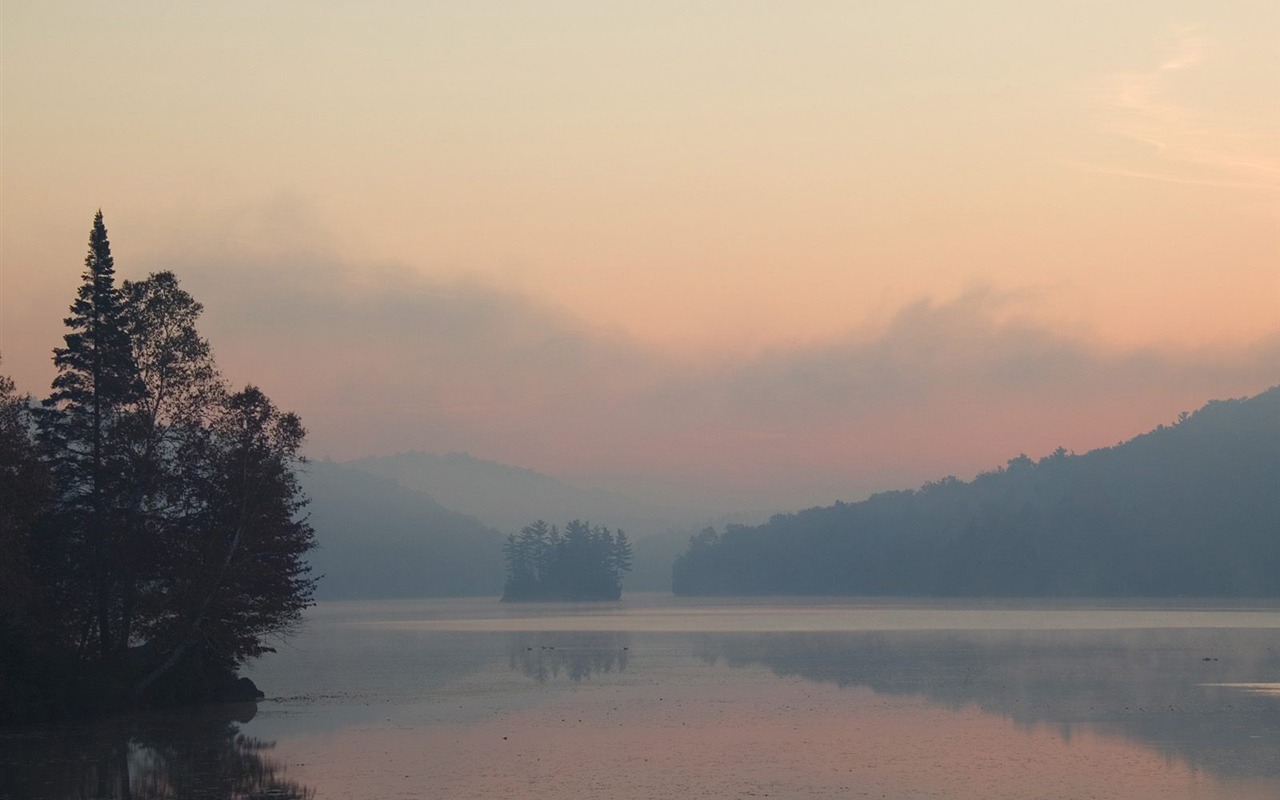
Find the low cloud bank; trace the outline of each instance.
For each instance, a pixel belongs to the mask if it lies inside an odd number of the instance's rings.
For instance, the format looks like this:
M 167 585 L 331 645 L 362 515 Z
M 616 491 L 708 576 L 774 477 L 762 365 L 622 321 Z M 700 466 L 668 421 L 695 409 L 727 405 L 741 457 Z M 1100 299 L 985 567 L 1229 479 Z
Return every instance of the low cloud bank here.
M 981 287 L 949 302 L 918 301 L 903 308 L 875 335 L 700 362 L 645 347 L 620 333 L 587 328 L 562 309 L 480 283 L 431 281 L 403 268 L 369 268 L 315 256 L 257 259 L 224 255 L 222 262 L 156 263 L 155 268 L 173 268 L 207 309 L 204 326 L 229 377 L 257 382 L 284 406 L 300 411 L 311 432 L 311 452 L 341 458 L 410 450 L 459 450 L 580 480 L 713 507 L 792 508 L 989 468 L 1020 452 L 1039 456 L 1059 445 L 1081 451 L 1132 436 L 1213 398 L 1252 394 L 1280 381 L 1280 333 L 1242 349 L 1193 352 L 1150 349 L 1115 354 L 1006 313 L 1013 299 Z

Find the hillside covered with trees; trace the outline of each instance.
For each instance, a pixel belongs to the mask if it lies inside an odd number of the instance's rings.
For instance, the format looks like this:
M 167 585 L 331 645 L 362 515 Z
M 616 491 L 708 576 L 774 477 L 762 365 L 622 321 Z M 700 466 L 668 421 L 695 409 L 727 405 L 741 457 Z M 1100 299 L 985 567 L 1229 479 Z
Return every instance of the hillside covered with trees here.
M 65 346 L 54 350 L 55 378 L 49 395 L 38 408 L 7 379 L 0 378 L 0 702 L 6 721 L 38 717 L 71 716 L 135 705 L 252 697 L 257 690 L 234 678 L 238 665 L 271 649 L 270 637 L 288 629 L 311 602 L 314 585 L 304 556 L 314 543 L 295 472 L 305 431 L 297 415 L 278 410 L 256 386 L 233 391 L 218 373 L 208 342 L 195 329 L 202 308 L 168 271 L 119 285 L 101 211 L 93 223 L 81 286 L 66 319 Z
M 1195 413 L 1116 446 L 1073 456 L 1062 449 L 1036 462 L 1022 455 L 968 482 L 947 478 L 912 491 L 885 492 L 858 503 L 842 503 L 774 517 L 762 526 L 703 530 L 673 564 L 673 591 L 677 594 L 801 594 L 1062 596 L 1280 596 L 1280 386 L 1252 398 L 1212 402 Z

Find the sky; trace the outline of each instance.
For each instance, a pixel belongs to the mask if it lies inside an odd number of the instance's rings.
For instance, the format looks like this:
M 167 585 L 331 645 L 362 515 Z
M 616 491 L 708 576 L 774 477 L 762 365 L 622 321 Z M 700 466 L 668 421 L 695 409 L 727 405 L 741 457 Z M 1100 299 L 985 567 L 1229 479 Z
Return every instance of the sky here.
M 206 308 L 202 326 L 229 381 L 255 384 L 305 420 L 311 456 L 349 458 L 410 450 L 463 451 L 589 484 L 722 510 L 795 508 L 992 468 L 1017 455 L 1110 446 L 1216 398 L 1250 395 L 1280 382 L 1280 6 L 1273 2 L 819 2 L 365 2 L 2 2 L 0 13 L 0 368 L 33 395 L 46 394 L 62 321 L 80 278 L 93 212 L 103 209 L 121 279 L 170 268 Z

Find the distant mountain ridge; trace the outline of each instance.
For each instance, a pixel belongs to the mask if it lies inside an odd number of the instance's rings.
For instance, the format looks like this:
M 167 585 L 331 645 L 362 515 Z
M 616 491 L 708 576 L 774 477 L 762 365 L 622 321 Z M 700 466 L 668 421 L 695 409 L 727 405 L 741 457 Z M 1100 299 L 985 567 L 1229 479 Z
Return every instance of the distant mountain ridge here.
M 428 493 L 444 505 L 470 515 L 505 533 L 513 533 L 536 519 L 555 520 L 569 514 L 626 529 L 629 533 L 650 534 L 706 515 L 694 509 L 675 509 L 606 490 L 580 488 L 534 470 L 478 458 L 459 452 L 442 454 L 420 451 L 409 451 L 394 455 L 369 457 L 343 462 L 347 466 L 393 479 L 410 488 Z
M 427 494 L 412 490 L 392 480 L 329 461 L 308 461 L 299 477 L 310 502 L 307 511 L 316 534 L 317 548 L 309 555 L 314 575 L 322 576 L 316 592 L 320 599 L 386 598 L 462 595 L 500 595 L 502 586 L 501 534 L 468 515 L 447 508 Z
M 673 566 L 673 590 L 679 594 L 816 594 L 1157 596 L 1161 595 L 1280 596 L 1280 386 L 1249 399 L 1210 402 L 1196 413 L 1121 444 L 1076 456 L 1061 450 L 1037 462 L 1022 456 L 967 483 L 950 477 L 913 491 L 883 492 L 864 501 L 775 516 L 765 525 L 701 534 Z
M 688 540 L 691 532 L 716 520 L 702 509 L 669 507 L 606 490 L 577 487 L 538 471 L 478 458 L 458 452 L 444 454 L 412 451 L 389 456 L 377 456 L 342 462 L 342 466 L 392 480 L 407 488 L 428 495 L 440 504 L 473 517 L 504 534 L 514 533 L 538 519 L 562 524 L 575 518 L 628 532 L 635 550 L 633 571 L 626 579 L 625 590 L 667 591 L 670 587 L 672 562 Z

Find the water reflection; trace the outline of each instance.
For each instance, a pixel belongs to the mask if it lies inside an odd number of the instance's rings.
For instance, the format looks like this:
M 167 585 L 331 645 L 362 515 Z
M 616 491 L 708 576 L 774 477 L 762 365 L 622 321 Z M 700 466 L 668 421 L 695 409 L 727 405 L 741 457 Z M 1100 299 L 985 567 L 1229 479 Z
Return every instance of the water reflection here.
M 257 704 L 248 703 L 175 713 L 129 715 L 73 725 L 0 733 L 0 798 L 7 800 L 61 800 L 65 798 L 93 798 L 119 800 L 153 800 L 187 798 L 194 800 L 245 800 L 252 798 L 295 800 L 314 798 L 312 790 L 284 776 L 284 768 L 269 755 L 275 744 L 243 735 L 239 727 L 254 717 Z
M 952 710 L 972 705 L 1029 726 L 1040 722 L 1060 726 L 1066 739 L 1075 725 L 1086 725 L 1126 736 L 1197 769 L 1204 768 L 1228 777 L 1280 779 L 1280 697 L 1222 685 L 1274 679 L 1280 675 L 1280 637 L 1268 630 L 1173 630 L 1162 631 L 982 632 L 879 632 L 871 633 L 709 634 L 698 639 L 694 653 L 709 664 L 722 661 L 731 667 L 766 666 L 779 675 L 791 675 L 845 687 L 866 686 L 881 694 L 917 694 Z
M 627 632 L 523 632 L 512 635 L 509 642 L 509 668 L 541 683 L 564 677 L 575 684 L 590 677 L 594 674 L 626 671 L 630 649 L 630 636 Z

